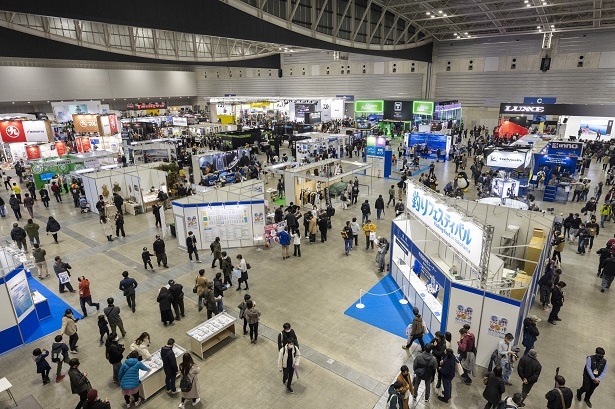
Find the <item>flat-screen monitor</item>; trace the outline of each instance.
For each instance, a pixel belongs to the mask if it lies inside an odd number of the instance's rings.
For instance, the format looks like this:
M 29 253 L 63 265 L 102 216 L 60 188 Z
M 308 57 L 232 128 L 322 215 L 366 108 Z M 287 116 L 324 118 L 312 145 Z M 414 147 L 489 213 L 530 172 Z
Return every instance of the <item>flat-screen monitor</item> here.
M 42 181 L 48 181 L 52 179 L 54 175 L 54 173 L 43 173 L 45 174 L 41 174 L 40 177 Z

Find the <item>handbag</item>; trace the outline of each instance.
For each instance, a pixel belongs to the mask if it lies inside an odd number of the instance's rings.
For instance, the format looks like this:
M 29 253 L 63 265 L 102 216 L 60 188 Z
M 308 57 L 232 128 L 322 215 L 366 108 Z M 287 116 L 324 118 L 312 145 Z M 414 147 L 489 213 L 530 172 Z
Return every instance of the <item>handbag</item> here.
M 376 239 L 376 233 L 374 232 L 370 232 L 369 235 L 369 240 L 371 241 L 375 241 Z
M 456 362 L 456 370 L 459 375 L 463 375 L 464 371 L 462 366 L 460 362 Z
M 196 294 L 197 292 L 197 286 L 195 285 L 192 290 L 192 292 Z
M 248 263 L 246 263 L 246 267 L 248 270 L 251 269 L 251 265 Z

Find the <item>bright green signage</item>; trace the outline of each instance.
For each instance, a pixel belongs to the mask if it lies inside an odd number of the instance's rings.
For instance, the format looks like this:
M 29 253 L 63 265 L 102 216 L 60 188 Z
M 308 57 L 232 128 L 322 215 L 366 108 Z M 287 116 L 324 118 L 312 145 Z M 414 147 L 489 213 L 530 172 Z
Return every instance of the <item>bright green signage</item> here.
M 384 110 L 384 100 L 371 100 L 369 101 L 355 101 L 355 113 L 382 113 Z
M 426 115 L 432 116 L 434 111 L 434 102 L 432 101 L 413 101 L 413 114 Z

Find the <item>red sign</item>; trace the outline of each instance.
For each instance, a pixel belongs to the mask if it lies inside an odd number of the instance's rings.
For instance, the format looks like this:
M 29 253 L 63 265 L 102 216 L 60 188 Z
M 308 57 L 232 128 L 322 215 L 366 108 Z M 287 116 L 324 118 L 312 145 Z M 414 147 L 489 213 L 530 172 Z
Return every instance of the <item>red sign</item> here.
M 76 137 L 75 139 L 77 150 L 80 153 L 85 153 L 90 152 L 91 148 L 90 139 L 89 137 Z
M 110 128 L 111 130 L 111 135 L 114 135 L 118 133 L 119 131 L 118 129 L 117 118 L 115 114 L 111 114 L 113 115 L 108 115 Z
M 67 152 L 65 142 L 61 141 L 56 141 L 55 144 L 55 146 L 58 156 L 61 156 L 66 155 Z
M 134 103 L 127 103 L 127 109 L 130 110 L 136 110 L 157 109 L 166 109 L 167 107 L 167 103 L 165 102 L 149 102 L 145 103 L 138 102 Z
M 17 142 L 26 142 L 26 134 L 23 127 L 22 121 L 0 121 L 0 134 L 2 141 L 6 143 Z
M 30 145 L 25 148 L 28 161 L 29 160 L 40 159 L 41 157 L 41 151 L 39 146 L 35 145 Z

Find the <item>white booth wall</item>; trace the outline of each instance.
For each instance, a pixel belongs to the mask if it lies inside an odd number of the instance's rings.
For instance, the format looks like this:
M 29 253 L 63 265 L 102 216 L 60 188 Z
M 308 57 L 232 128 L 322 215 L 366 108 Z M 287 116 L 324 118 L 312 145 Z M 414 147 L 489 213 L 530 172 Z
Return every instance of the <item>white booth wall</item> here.
M 601 117 L 593 117 L 569 116 L 566 123 L 563 123 L 563 118 L 561 118 L 560 129 L 559 133 L 565 137 L 572 136 L 577 137 L 580 128 L 584 129 L 588 127 L 592 131 L 588 134 L 581 133 L 581 140 L 596 140 L 596 136 L 595 129 L 601 129 L 601 141 L 613 139 L 613 128 L 609 134 L 605 133 L 610 120 L 611 124 L 612 129 L 615 118 Z

